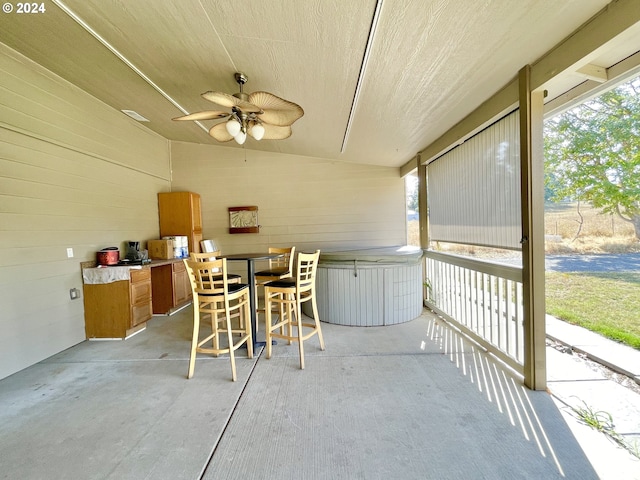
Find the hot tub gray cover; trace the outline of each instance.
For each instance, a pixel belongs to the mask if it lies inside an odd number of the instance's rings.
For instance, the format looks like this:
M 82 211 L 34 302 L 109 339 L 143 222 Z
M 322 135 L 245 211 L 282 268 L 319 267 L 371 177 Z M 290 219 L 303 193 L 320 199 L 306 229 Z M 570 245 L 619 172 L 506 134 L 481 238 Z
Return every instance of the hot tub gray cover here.
M 380 326 L 397 324 L 412 320 L 421 314 L 423 306 L 422 261 L 423 252 L 420 248 L 407 246 L 368 248 L 334 251 L 321 251 L 316 282 L 316 293 L 319 318 L 328 323 L 352 326 Z M 308 302 L 302 307 L 305 314 L 310 316 L 314 313 L 307 308 Z
M 419 262 L 423 255 L 423 251 L 421 248 L 412 246 L 394 246 L 392 247 L 385 247 L 363 248 L 350 250 L 332 251 L 321 251 L 319 262 L 320 265 L 325 264 L 354 263 L 363 264 L 368 262 L 378 264 L 414 264 Z

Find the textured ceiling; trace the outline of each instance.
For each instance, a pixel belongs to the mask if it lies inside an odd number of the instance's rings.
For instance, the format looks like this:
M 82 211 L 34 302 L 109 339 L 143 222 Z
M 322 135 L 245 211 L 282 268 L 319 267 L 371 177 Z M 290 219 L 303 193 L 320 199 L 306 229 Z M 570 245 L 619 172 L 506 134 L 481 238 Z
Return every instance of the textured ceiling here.
M 244 92 L 267 91 L 301 105 L 306 114 L 293 125 L 293 135 L 284 141 L 247 139 L 246 148 L 389 166 L 401 166 L 512 79 L 524 64 L 531 64 L 608 4 L 607 0 L 389 0 L 270 0 L 254 1 L 220 0 L 57 0 L 45 2 L 47 13 L 26 15 L 10 14 L 0 15 L 0 41 L 18 51 L 115 108 L 134 110 L 151 121 L 143 125 L 172 140 L 219 144 L 194 122 L 172 122 L 171 118 L 196 111 L 220 108 L 200 97 L 203 92 L 213 90 L 234 93 L 239 91 L 233 73 L 240 70 L 250 78 Z M 640 49 L 640 35 L 634 33 L 613 51 L 601 51 L 601 60 L 613 64 Z M 380 2 L 378 20 L 346 142 L 345 136 L 373 19 Z M 568 88 L 584 80 L 577 76 L 565 79 L 563 86 Z M 96 36 L 113 47 L 111 51 Z M 217 122 L 205 121 L 208 128 Z M 224 145 L 242 148 L 231 142 Z

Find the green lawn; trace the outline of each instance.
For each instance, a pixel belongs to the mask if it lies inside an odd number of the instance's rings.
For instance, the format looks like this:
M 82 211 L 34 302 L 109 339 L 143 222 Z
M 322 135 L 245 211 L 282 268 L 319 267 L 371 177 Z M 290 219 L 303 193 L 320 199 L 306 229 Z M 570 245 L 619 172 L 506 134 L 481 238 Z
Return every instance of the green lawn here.
M 640 350 L 640 273 L 570 273 L 546 272 L 546 313 L 571 323 L 582 326 L 592 331 Z

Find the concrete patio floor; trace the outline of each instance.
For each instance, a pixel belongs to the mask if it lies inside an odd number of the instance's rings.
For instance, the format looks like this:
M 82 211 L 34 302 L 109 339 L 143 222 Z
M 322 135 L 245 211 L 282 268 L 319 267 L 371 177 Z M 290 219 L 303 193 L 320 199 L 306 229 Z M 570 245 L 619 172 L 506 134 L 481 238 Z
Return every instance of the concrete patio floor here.
M 85 342 L 0 381 L 0 479 L 202 479 L 553 479 L 640 478 L 640 461 L 601 434 L 580 424 L 556 396 L 523 388 L 521 381 L 428 312 L 411 322 L 387 327 L 346 327 L 322 323 L 327 349 L 320 352 L 316 338 L 306 343 L 306 369 L 299 370 L 296 345 L 277 344 L 269 361 L 261 351 L 250 361 L 241 349 L 237 358 L 238 382 L 232 382 L 228 357 L 212 358 L 199 354 L 194 379 L 186 380 L 192 314 L 191 306 L 170 317 L 155 316 L 144 331 L 125 341 Z

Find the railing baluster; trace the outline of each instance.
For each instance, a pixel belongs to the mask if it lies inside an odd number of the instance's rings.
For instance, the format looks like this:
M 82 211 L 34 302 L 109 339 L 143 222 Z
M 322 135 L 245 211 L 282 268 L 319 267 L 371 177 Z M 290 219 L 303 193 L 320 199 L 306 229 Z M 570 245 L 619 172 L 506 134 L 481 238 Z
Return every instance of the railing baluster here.
M 429 251 L 425 256 L 427 278 L 430 284 L 430 289 L 426 303 L 444 315 L 489 348 L 507 359 L 511 365 L 521 370 L 524 359 L 523 339 L 522 268 Z
M 486 338 L 486 324 L 488 315 L 487 314 L 487 274 L 481 271 L 482 279 L 482 325 L 479 326 L 478 333 L 481 336 Z
M 506 340 L 505 349 L 510 355 L 515 356 L 517 352 L 515 351 L 514 346 L 515 342 L 513 340 L 512 336 L 515 332 L 515 329 L 513 327 L 513 300 L 512 296 L 513 292 L 512 287 L 513 283 L 509 280 L 505 280 L 506 284 L 505 312 L 506 312 L 505 324 L 506 330 Z

